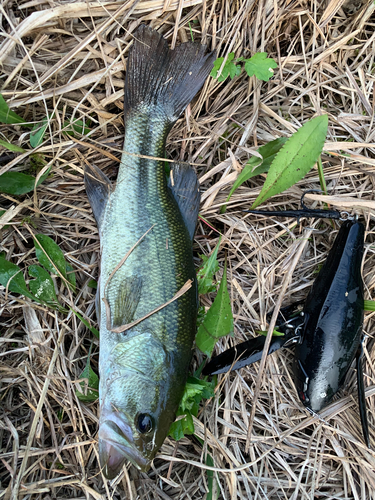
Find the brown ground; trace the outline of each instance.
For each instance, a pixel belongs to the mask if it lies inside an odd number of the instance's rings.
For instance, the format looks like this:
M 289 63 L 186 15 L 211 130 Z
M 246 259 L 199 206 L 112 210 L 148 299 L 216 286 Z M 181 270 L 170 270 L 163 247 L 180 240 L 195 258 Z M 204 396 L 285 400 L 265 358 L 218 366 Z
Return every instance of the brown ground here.
M 0 50 L 2 94 L 14 110 L 33 123 L 51 116 L 45 140 L 38 151 L 52 168 L 52 175 L 30 196 L 2 196 L 1 208 L 19 207 L 19 211 L 8 212 L 9 229 L 2 229 L 1 251 L 5 251 L 8 259 L 23 268 L 36 262 L 31 233 L 42 233 L 53 237 L 76 272 L 79 292 L 70 295 L 57 279 L 60 303 L 74 308 L 95 325 L 94 291 L 86 285 L 98 275 L 98 234 L 82 181 L 85 161 L 96 164 L 114 179 L 122 145 L 124 69 L 133 32 L 141 21 L 161 31 L 172 44 L 190 39 L 191 34 L 222 55 L 251 56 L 254 52 L 267 51 L 280 65 L 268 84 L 245 75 L 220 83 L 210 77 L 198 97 L 173 129 L 167 145 L 167 157 L 196 163 L 203 190 L 201 213 L 215 230 L 200 221 L 195 242 L 195 254 L 209 254 L 223 234 L 219 256 L 222 270 L 226 252 L 228 259 L 228 279 L 235 322 L 235 338 L 220 340 L 217 350 L 245 339 L 266 326 L 266 315 L 279 299 L 284 304 L 306 297 L 318 268 L 324 260 L 339 226 L 322 220 L 316 233 L 290 219 L 266 220 L 243 214 L 259 194 L 265 176 L 256 177 L 236 191 L 224 215 L 218 213 L 236 176 L 257 147 L 280 136 L 289 136 L 315 114 L 329 113 L 329 130 L 322 160 L 332 206 L 349 209 L 364 218 L 367 231 L 363 272 L 366 300 L 374 297 L 374 236 L 372 227 L 375 154 L 374 107 L 375 5 L 373 1 L 210 0 L 173 3 L 171 10 L 162 10 L 163 0 L 118 2 L 67 3 L 36 0 L 17 4 L 10 0 L 0 6 L 2 33 Z M 92 366 L 97 370 L 98 342 L 73 314 L 58 313 L 0 288 L 1 339 L 0 498 L 191 499 L 204 499 L 208 488 L 204 449 L 194 437 L 176 443 L 168 438 L 148 475 L 129 467 L 115 480 L 107 483 L 100 473 L 97 458 L 98 403 L 81 404 L 75 396 L 76 383 L 92 346 Z M 304 411 L 297 397 L 290 373 L 293 350 L 272 354 L 261 372 L 258 364 L 220 379 L 216 400 L 208 403 L 196 422 L 196 432 L 206 443 L 214 457 L 215 495 L 227 499 L 369 499 L 375 497 L 375 455 L 364 447 L 359 420 L 354 369 L 338 398 L 316 418 Z M 371 439 L 375 444 L 374 395 L 373 313 L 366 313 L 364 327 L 366 335 L 364 371 Z M 0 165 L 0 172 L 30 170 L 29 130 L 15 125 L 0 125 L 1 139 L 23 146 L 28 152 Z M 301 182 L 270 201 L 267 207 L 296 208 L 302 191 L 320 186 L 316 167 Z M 73 138 L 64 132 L 64 122 L 76 119 L 89 120 L 90 134 Z M 249 452 L 244 451 L 249 424 L 251 437 Z M 213 296 L 201 299 L 209 307 Z M 256 398 L 254 420 L 249 419 Z

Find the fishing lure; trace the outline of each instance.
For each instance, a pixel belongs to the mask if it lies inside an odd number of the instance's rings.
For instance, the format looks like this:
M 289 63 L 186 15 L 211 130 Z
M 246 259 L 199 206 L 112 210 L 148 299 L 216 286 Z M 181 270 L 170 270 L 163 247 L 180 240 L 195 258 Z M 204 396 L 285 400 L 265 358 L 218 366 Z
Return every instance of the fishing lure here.
M 361 270 L 364 242 L 364 225 L 357 221 L 347 220 L 342 225 L 326 261 L 322 267 L 305 302 L 303 311 L 289 321 L 279 322 L 278 329 L 284 333 L 284 337 L 272 337 L 268 355 L 280 348 L 295 344 L 295 355 L 293 368 L 296 390 L 303 405 L 312 413 L 317 413 L 330 403 L 333 397 L 342 386 L 347 373 L 355 357 L 356 361 L 359 408 L 363 434 L 366 444 L 370 447 L 361 357 L 362 353 L 363 295 L 363 285 Z M 225 351 L 208 363 L 203 371 L 205 375 L 221 373 L 240 368 L 260 360 L 265 342 L 265 337 L 257 337 Z

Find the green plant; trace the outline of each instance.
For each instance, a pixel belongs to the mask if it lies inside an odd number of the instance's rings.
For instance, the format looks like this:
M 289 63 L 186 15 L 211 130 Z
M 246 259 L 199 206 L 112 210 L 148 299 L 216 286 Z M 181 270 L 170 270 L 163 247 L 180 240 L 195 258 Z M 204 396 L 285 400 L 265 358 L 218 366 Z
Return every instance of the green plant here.
M 307 122 L 300 128 L 286 141 L 273 160 L 269 168 L 266 180 L 259 195 L 251 207 L 253 209 L 271 197 L 282 192 L 292 186 L 304 177 L 316 163 L 322 151 L 327 133 L 328 123 L 328 115 L 320 115 Z
M 0 192 L 5 193 L 11 195 L 22 195 L 34 190 L 34 188 L 40 185 L 48 176 L 50 172 L 51 168 L 50 166 L 45 173 L 40 177 L 36 184 L 36 179 L 34 176 L 26 174 L 19 172 L 6 172 L 0 176 Z
M 328 126 L 328 115 L 320 115 L 308 121 L 289 138 L 279 138 L 259 148 L 258 151 L 263 158 L 253 156 L 246 164 L 234 183 L 226 200 L 227 202 L 238 187 L 251 178 L 259 174 L 268 173 L 261 191 L 251 208 L 253 209 L 271 197 L 280 193 L 297 183 L 306 175 L 319 159 L 323 148 Z M 319 171 L 322 186 L 325 186 L 324 178 L 321 167 Z M 220 210 L 225 211 L 226 205 Z
M 235 190 L 245 182 L 255 176 L 268 172 L 270 166 L 278 153 L 287 140 L 287 138 L 281 137 L 274 140 L 259 148 L 258 152 L 262 157 L 254 156 L 248 161 L 234 183 L 227 198 L 226 202 L 228 202 Z M 226 209 L 226 205 L 223 205 L 221 209 L 221 213 L 224 213 Z
M 91 347 L 90 347 L 85 368 L 80 375 L 79 379 L 86 379 L 79 382 L 79 390 L 75 391 L 77 397 L 82 401 L 87 403 L 95 401 L 98 397 L 99 382 L 99 378 L 97 374 L 93 370 L 90 365 L 91 351 Z
M 11 124 L 15 124 L 26 127 L 31 128 L 30 137 L 30 146 L 34 149 L 41 145 L 44 139 L 49 124 L 54 115 L 43 118 L 40 122 L 33 125 L 25 122 L 23 118 L 11 110 L 3 97 L 0 93 L 0 123 Z M 40 178 L 35 186 L 35 177 L 19 172 L 6 172 L 0 176 L 0 192 L 12 195 L 22 195 L 34 190 L 34 188 L 40 185 L 47 177 L 51 169 L 51 166 Z M 77 120 L 64 122 L 64 130 L 68 135 L 72 136 L 76 133 L 83 135 L 88 133 L 91 130 L 86 126 L 82 120 L 78 119 Z M 13 152 L 22 153 L 28 152 L 24 148 L 13 144 L 5 140 L 0 139 L 0 145 Z M 41 155 L 34 154 L 30 156 L 30 163 L 37 165 L 37 171 L 44 167 L 46 163 Z
M 244 68 L 249 77 L 254 76 L 260 80 L 267 81 L 273 76 L 273 69 L 278 67 L 275 60 L 271 58 L 267 58 L 267 52 L 255 53 L 251 58 L 246 59 L 241 57 L 234 59 L 234 53 L 232 52 L 228 54 L 224 64 L 224 57 L 220 57 L 215 61 L 213 69 L 209 75 L 216 79 L 220 82 L 224 81 L 229 75 L 231 79 L 241 74 L 242 69 L 241 65 L 236 63 L 244 63 Z
M 57 274 L 61 274 L 70 288 L 75 291 L 75 276 L 70 265 L 66 261 L 62 252 L 58 245 L 48 236 L 39 234 L 35 236 L 34 243 L 36 255 L 39 262 L 43 267 L 36 265 L 29 266 L 28 271 L 29 276 L 35 279 L 29 281 L 28 288 L 21 268 L 17 265 L 5 259 L 5 255 L 0 255 L 0 284 L 7 288 L 10 292 L 19 293 L 41 304 L 46 305 L 54 309 L 65 310 L 58 302 L 53 281 L 49 273 Z

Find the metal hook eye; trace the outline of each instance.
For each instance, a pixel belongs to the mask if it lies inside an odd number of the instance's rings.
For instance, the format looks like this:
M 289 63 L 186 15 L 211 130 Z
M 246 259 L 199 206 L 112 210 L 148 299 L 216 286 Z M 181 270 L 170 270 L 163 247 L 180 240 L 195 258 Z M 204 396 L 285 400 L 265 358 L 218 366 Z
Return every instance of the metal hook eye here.
M 343 221 L 349 220 L 351 221 L 356 220 L 358 219 L 358 215 L 356 214 L 353 215 L 346 211 L 341 211 L 340 214 L 340 220 Z

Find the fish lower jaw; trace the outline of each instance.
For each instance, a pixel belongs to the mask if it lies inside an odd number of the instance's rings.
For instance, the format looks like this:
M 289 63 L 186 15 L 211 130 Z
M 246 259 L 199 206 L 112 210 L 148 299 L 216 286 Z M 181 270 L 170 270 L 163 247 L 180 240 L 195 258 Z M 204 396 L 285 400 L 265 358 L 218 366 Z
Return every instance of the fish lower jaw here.
M 120 471 L 126 460 L 130 462 L 141 471 L 147 471 L 151 465 L 151 460 L 145 457 L 137 448 L 131 438 L 131 431 L 126 424 L 119 422 L 121 427 L 111 419 L 102 423 L 99 430 L 99 461 L 104 474 L 109 479 L 114 478 Z
M 112 479 L 118 475 L 126 461 L 128 461 L 134 465 L 138 470 L 145 472 L 150 468 L 151 461 L 145 459 L 137 453 L 137 450 L 109 440 L 99 439 L 99 457 L 101 468 L 106 478 Z

